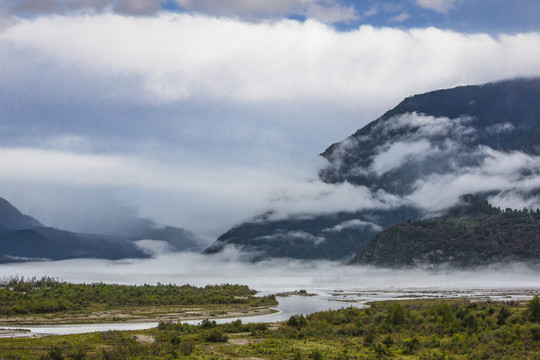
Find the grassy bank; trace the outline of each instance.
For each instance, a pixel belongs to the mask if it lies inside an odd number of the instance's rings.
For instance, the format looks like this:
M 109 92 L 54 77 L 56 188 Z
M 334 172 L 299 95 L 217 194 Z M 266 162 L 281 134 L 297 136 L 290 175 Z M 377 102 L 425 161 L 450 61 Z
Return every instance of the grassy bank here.
M 345 308 L 340 310 L 321 312 L 305 316 L 293 316 L 286 322 L 271 325 L 261 324 L 244 324 L 240 321 L 218 326 L 213 321 L 205 321 L 199 326 L 162 322 L 156 329 L 128 332 L 113 332 L 66 336 L 55 336 L 36 339 L 0 339 L 0 352 L 7 359 L 105 359 L 359 359 L 538 359 L 540 352 L 540 299 L 536 298 L 527 302 L 473 302 L 466 300 L 417 300 L 374 303 L 367 309 Z
M 67 323 L 78 323 L 120 321 L 146 321 L 159 319 L 216 317 L 225 316 L 231 312 L 235 313 L 245 311 L 252 313 L 254 308 L 264 308 L 278 304 L 274 297 L 255 297 L 255 291 L 243 285 L 234 285 L 228 284 L 199 287 L 188 285 L 165 285 L 161 284 L 136 286 L 96 283 L 90 284 L 72 284 L 47 278 L 27 281 L 14 279 L 0 287 L 0 325 Z

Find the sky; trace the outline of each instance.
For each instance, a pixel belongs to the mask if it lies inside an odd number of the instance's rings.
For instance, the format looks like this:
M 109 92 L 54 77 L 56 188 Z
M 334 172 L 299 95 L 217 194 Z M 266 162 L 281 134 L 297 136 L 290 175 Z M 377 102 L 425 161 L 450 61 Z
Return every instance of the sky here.
M 47 225 L 75 231 L 96 232 L 137 216 L 192 230 L 210 242 L 231 227 L 275 206 L 302 210 L 324 197 L 324 205 L 336 210 L 350 200 L 351 185 L 326 185 L 317 180 L 317 171 L 325 162 L 317 155 L 393 107 L 407 96 L 437 89 L 525 76 L 540 76 L 540 4 L 535 0 L 502 1 L 458 0 L 361 1 L 331 0 L 221 0 L 10 0 L 0 5 L 0 196 Z

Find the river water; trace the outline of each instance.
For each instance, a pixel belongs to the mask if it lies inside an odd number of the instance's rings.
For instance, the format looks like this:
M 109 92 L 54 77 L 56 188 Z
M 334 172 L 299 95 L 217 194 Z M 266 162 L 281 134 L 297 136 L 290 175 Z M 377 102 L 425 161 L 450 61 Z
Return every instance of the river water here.
M 284 297 L 277 297 L 279 304 L 276 308 L 277 312 L 273 314 L 240 318 L 245 323 L 275 322 L 288 320 L 292 315 L 302 314 L 306 315 L 315 312 L 352 306 L 363 307 L 369 302 L 391 300 L 449 298 L 467 298 L 477 300 L 486 300 L 503 301 L 528 299 L 538 293 L 538 289 L 469 289 L 451 290 L 429 289 L 400 289 L 380 290 L 328 289 L 324 290 L 310 291 L 310 296 L 291 295 Z M 115 323 L 93 324 L 65 325 L 0 327 L 5 330 L 0 332 L 0 337 L 11 337 L 53 335 L 62 335 L 109 331 L 110 330 L 142 330 L 156 327 L 158 322 L 139 322 L 135 323 Z M 218 323 L 225 323 L 233 321 L 238 318 L 214 319 Z M 185 323 L 197 324 L 201 320 L 192 320 Z M 267 295 L 267 293 L 260 293 L 260 295 Z

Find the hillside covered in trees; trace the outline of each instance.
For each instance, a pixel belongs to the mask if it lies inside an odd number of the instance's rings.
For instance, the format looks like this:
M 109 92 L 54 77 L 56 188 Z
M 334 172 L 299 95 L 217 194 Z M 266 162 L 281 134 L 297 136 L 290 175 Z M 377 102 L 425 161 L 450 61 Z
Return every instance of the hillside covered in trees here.
M 472 195 L 465 195 L 461 206 L 453 207 L 446 216 L 419 221 L 403 223 L 388 228 L 370 240 L 351 262 L 355 264 L 368 264 L 391 267 L 414 266 L 427 266 L 444 263 L 459 267 L 481 265 L 497 262 L 508 262 L 517 261 L 521 262 L 536 261 L 540 258 L 540 210 L 514 210 L 509 208 L 503 211 L 490 205 L 487 201 Z

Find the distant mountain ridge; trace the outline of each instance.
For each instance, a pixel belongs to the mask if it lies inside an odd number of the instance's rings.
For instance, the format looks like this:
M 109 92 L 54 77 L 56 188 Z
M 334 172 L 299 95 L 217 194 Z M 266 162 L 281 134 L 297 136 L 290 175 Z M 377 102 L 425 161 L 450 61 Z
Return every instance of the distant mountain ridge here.
M 295 218 L 273 221 L 268 221 L 256 219 L 233 228 L 218 238 L 219 239 L 204 251 L 208 254 L 216 253 L 231 245 L 244 252 L 247 260 L 256 261 L 271 258 L 287 257 L 301 259 L 312 259 L 345 260 L 349 259 L 361 249 L 369 239 L 379 233 L 383 228 L 418 216 L 417 210 L 409 207 L 402 207 L 394 210 L 391 214 L 383 210 L 373 210 L 357 212 L 344 212 L 307 218 Z
M 155 227 L 152 221 L 144 219 L 137 220 L 138 227 L 133 228 L 131 232 L 124 236 L 100 234 L 83 234 L 47 227 L 34 218 L 23 214 L 6 200 L 0 197 L 0 263 L 5 262 L 52 259 L 57 260 L 75 258 L 101 258 L 105 259 L 140 258 L 145 258 L 149 256 L 147 251 L 136 244 L 138 240 L 146 239 L 164 241 L 169 244 L 171 251 L 185 250 L 190 251 L 196 251 L 201 249 L 196 236 L 188 231 L 183 229 L 168 226 L 160 228 Z
M 435 91 L 406 98 L 398 105 L 342 141 L 331 145 L 320 155 L 328 160 L 328 165 L 319 172 L 319 179 L 328 184 L 348 183 L 369 189 L 374 199 L 381 199 L 382 209 L 370 209 L 358 204 L 362 210 L 311 216 L 302 213 L 283 220 L 253 219 L 231 229 L 221 236 L 205 251 L 209 253 L 220 251 L 227 246 L 233 246 L 250 254 L 254 260 L 276 257 L 286 257 L 302 259 L 324 259 L 348 261 L 376 235 L 384 229 L 396 224 L 417 220 L 440 213 L 457 201 L 459 196 L 469 192 L 483 192 L 503 204 L 508 199 L 517 199 L 511 203 L 540 203 L 540 187 L 532 180 L 540 178 L 540 110 L 540 78 L 508 80 L 500 82 Z M 462 188 L 463 192 L 443 197 L 449 204 L 437 202 L 441 194 L 451 191 L 457 192 Z M 395 199 L 397 205 L 389 206 L 385 198 Z
M 0 229 L 12 229 L 16 230 L 21 229 L 26 229 L 36 227 L 40 227 L 45 226 L 37 220 L 27 215 L 23 214 L 6 200 L 0 197 Z

